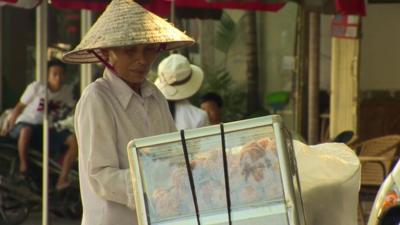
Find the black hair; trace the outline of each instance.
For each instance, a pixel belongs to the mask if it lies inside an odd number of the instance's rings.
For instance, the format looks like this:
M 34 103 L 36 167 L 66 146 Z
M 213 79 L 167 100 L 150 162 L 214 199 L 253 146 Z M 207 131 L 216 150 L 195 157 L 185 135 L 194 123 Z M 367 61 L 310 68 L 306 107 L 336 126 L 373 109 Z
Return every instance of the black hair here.
M 218 106 L 220 109 L 223 105 L 223 101 L 221 97 L 217 93 L 213 92 L 209 92 L 207 93 L 201 97 L 200 102 L 203 103 L 207 101 L 214 101 Z
M 396 205 L 398 206 L 395 206 L 386 211 L 382 216 L 379 221 L 379 225 L 396 225 L 400 224 L 400 205 Z
M 55 66 L 59 66 L 61 67 L 65 70 L 66 68 L 66 64 L 60 60 L 58 59 L 53 59 L 49 60 L 47 64 L 47 67 L 48 71 L 51 67 Z

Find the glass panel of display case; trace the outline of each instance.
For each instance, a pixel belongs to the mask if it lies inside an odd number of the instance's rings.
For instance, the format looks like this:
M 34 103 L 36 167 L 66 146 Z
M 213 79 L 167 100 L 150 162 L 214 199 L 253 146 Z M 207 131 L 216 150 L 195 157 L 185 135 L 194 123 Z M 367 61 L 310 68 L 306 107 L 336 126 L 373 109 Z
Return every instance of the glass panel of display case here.
M 278 123 L 274 126 L 274 121 L 279 121 L 280 117 L 265 117 L 203 128 L 138 139 L 131 142 L 128 148 L 132 175 L 137 179 L 134 187 L 139 224 L 213 224 L 217 225 L 228 224 L 229 219 L 234 224 L 241 224 L 264 225 L 271 224 L 278 225 L 301 224 L 298 216 L 299 208 L 293 183 L 297 178 L 291 170 L 286 146 L 287 142 Z M 188 154 L 185 161 L 185 150 Z

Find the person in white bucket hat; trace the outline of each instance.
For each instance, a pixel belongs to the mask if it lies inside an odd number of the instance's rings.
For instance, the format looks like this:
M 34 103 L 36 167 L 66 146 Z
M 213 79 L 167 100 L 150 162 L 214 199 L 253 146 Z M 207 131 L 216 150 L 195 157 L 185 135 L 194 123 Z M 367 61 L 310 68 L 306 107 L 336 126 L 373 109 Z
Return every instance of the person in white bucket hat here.
M 178 54 L 173 54 L 162 60 L 158 67 L 158 77 L 155 84 L 160 90 L 166 98 L 168 100 L 171 113 L 174 118 L 176 127 L 180 130 L 183 129 L 191 129 L 209 125 L 208 117 L 206 112 L 190 103 L 188 99 L 198 92 L 202 84 L 204 78 L 204 74 L 201 68 L 195 65 L 191 64 L 185 56 Z
M 83 206 L 82 225 L 133 225 L 137 224 L 134 200 L 133 187 L 135 179 L 130 177 L 128 157 L 126 148 L 129 141 L 133 139 L 175 131 L 176 129 L 165 98 L 153 83 L 149 82 L 146 77 L 151 65 L 158 55 L 160 51 L 173 49 L 195 43 L 192 39 L 161 18 L 151 13 L 131 0 L 113 0 L 75 49 L 63 55 L 63 61 L 71 63 L 89 63 L 102 62 L 106 67 L 103 77 L 96 80 L 85 89 L 76 107 L 75 120 L 75 127 L 79 149 L 79 169 L 81 193 Z

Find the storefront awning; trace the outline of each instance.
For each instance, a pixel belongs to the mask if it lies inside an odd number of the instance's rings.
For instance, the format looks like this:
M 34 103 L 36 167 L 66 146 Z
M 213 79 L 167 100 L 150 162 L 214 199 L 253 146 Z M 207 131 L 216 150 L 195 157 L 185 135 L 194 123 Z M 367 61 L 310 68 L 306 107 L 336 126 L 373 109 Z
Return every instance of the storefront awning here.
M 177 9 L 181 8 L 214 9 L 223 9 L 228 8 L 233 9 L 252 10 L 273 11 L 277 11 L 283 7 L 285 3 L 273 3 L 251 2 L 242 3 L 240 2 L 229 2 L 225 3 L 215 2 L 208 2 L 205 0 L 175 0 L 175 4 Z M 103 10 L 110 1 L 108 0 L 51 0 L 51 4 L 55 6 L 60 8 L 81 9 L 99 10 Z M 152 11 L 159 15 L 164 15 L 169 14 L 171 0 L 140 0 L 136 2 L 141 4 L 151 11 Z
M 11 6 L 21 8 L 30 9 L 34 8 L 39 5 L 42 1 L 43 0 L 0 0 L 0 6 L 8 5 Z
M 223 2 L 219 1 L 209 2 L 206 0 L 194 0 L 190 1 L 186 0 L 175 0 L 175 3 L 177 7 L 200 8 L 209 9 L 207 8 L 220 9 L 235 9 L 248 10 L 255 11 L 253 10 L 264 11 L 271 11 L 275 12 L 281 9 L 286 4 L 284 3 L 266 3 L 258 1 L 237 1 Z
M 282 3 L 291 1 L 300 4 L 309 9 L 319 11 L 325 13 L 335 14 L 354 15 L 360 15 L 364 16 L 366 13 L 364 0 L 207 0 L 207 2 L 214 3 L 219 3 L 223 4 L 234 3 L 252 4 L 259 3 Z
M 258 2 L 252 3 L 212 3 L 208 2 L 205 0 L 175 0 L 175 7 L 177 15 L 182 18 L 196 18 L 219 19 L 221 14 L 220 10 L 228 8 L 229 9 L 233 9 L 269 11 L 277 11 L 283 7 L 285 3 L 279 3 L 275 4 Z M 78 9 L 100 10 L 104 10 L 106 6 L 111 0 L 50 0 L 52 5 L 59 8 Z M 171 0 L 135 0 L 147 9 L 160 16 L 165 17 L 170 17 Z
M 310 9 L 320 11 L 324 13 L 351 15 L 360 15 L 364 16 L 366 13 L 365 4 L 364 0 L 175 0 L 176 8 L 213 9 L 234 9 L 268 11 L 277 11 L 284 7 L 286 2 L 296 2 Z M 77 9 L 100 10 L 104 10 L 110 0 L 50 0 L 49 2 L 54 6 L 60 8 Z M 141 4 L 151 11 L 161 16 L 167 16 L 169 12 L 171 0 L 136 0 Z M 9 5 L 24 8 L 34 8 L 43 0 L 0 0 L 0 5 Z
M 104 10 L 110 1 L 108 0 L 51 0 L 49 3 L 55 7 L 60 8 L 76 9 L 78 10 L 83 9 L 99 11 Z

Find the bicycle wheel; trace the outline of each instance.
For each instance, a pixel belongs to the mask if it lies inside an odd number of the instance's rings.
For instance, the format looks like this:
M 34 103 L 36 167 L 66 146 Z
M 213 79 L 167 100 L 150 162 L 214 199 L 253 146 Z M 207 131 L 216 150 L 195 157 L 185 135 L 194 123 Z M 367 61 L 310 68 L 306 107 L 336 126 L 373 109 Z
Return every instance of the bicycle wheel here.
M 16 225 L 20 224 L 26 220 L 29 214 L 29 208 L 26 203 L 23 202 L 9 194 L 0 191 L 0 225 Z

